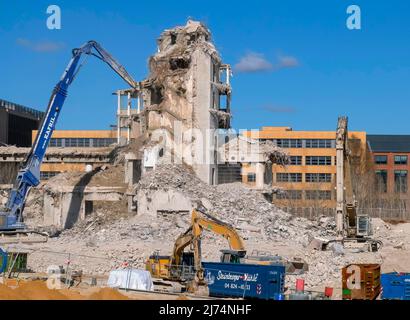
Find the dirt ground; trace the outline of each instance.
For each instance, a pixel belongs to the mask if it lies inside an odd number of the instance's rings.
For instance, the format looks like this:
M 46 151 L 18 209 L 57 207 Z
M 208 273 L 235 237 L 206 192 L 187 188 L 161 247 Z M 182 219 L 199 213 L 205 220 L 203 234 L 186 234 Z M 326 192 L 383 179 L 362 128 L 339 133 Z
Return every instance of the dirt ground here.
M 159 294 L 148 292 L 134 292 L 114 289 L 106 287 L 70 288 L 50 289 L 45 281 L 19 281 L 18 283 L 8 284 L 0 284 L 0 300 L 155 300 L 193 299 L 191 297 L 182 294 L 178 295 L 164 294 Z
M 159 168 L 144 177 L 137 186 L 147 191 L 173 188 L 194 199 L 206 200 L 216 217 L 233 225 L 243 239 L 248 254 L 254 254 L 255 250 L 278 255 L 286 259 L 301 258 L 309 264 L 309 270 L 302 275 L 286 275 L 286 287 L 293 290 L 297 277 L 305 280 L 306 289 L 323 292 L 325 287 L 334 287 L 334 298 L 341 298 L 341 271 L 344 266 L 353 263 L 381 263 L 382 272 L 398 271 L 403 272 L 410 272 L 410 223 L 400 223 L 392 224 L 373 218 L 374 239 L 383 241 L 382 249 L 375 253 L 332 249 L 325 251 L 309 249 L 310 240 L 314 237 L 335 239 L 335 223 L 332 217 L 320 217 L 313 221 L 289 215 L 281 211 L 259 194 L 245 188 L 239 184 L 228 184 L 217 186 L 204 185 L 191 172 L 175 167 L 172 175 L 165 175 Z M 107 276 L 111 270 L 126 267 L 144 269 L 146 259 L 155 251 L 165 254 L 170 254 L 177 236 L 186 230 L 190 222 L 190 214 L 182 214 L 163 216 L 148 216 L 127 213 L 126 202 L 122 201 L 103 208 L 96 207 L 96 211 L 85 220 L 77 222 L 73 228 L 57 232 L 45 243 L 10 246 L 6 249 L 14 248 L 28 250 L 28 266 L 32 271 L 45 273 L 50 266 L 61 266 L 67 270 L 81 270 L 85 275 Z M 204 261 L 219 261 L 221 249 L 229 248 L 228 243 L 223 237 L 204 231 L 202 243 L 202 257 Z M 26 223 L 35 227 L 42 223 L 42 213 L 41 190 L 37 189 L 30 197 L 26 211 Z M 113 166 L 95 175 L 94 179 L 100 184 L 107 181 L 104 175 L 108 173 L 112 177 L 121 175 L 122 170 L 121 166 Z M 50 183 L 62 182 L 60 177 Z M 6 293 L 12 295 L 15 291 Z
M 365 252 L 354 253 L 346 251 L 342 254 L 336 254 L 331 250 L 325 251 L 309 250 L 302 245 L 289 240 L 268 242 L 261 239 L 246 239 L 245 244 L 249 254 L 255 250 L 264 251 L 286 257 L 302 257 L 309 265 L 309 271 L 302 275 L 287 275 L 286 280 L 286 287 L 290 289 L 294 288 L 296 279 L 301 278 L 305 279 L 306 289 L 323 292 L 325 287 L 334 287 L 334 298 L 341 298 L 341 268 L 350 263 L 381 263 L 382 273 L 394 271 L 408 272 L 410 268 L 410 223 L 390 224 L 374 218 L 375 233 L 374 238 L 383 240 L 383 246 L 380 251 L 375 253 Z M 95 238 L 91 244 L 89 239 L 74 238 L 70 235 L 52 238 L 46 243 L 29 246 L 33 252 L 29 255 L 28 266 L 37 272 L 45 272 L 50 265 L 60 265 L 76 270 L 81 270 L 89 274 L 108 275 L 110 270 L 125 267 L 144 268 L 144 262 L 153 251 L 158 250 L 165 254 L 171 253 L 173 242 L 165 238 L 141 240 L 135 239 L 131 233 L 115 240 L 108 241 L 103 238 Z M 227 241 L 207 234 L 203 241 L 203 261 L 219 261 L 219 250 L 228 248 Z

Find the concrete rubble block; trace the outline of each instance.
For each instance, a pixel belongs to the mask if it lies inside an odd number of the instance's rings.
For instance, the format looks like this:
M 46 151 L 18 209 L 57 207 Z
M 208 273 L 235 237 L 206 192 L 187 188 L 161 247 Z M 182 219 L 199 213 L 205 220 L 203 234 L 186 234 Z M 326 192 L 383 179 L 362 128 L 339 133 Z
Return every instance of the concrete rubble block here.
M 400 242 L 396 244 L 393 246 L 395 249 L 404 249 L 404 242 Z
M 192 208 L 192 201 L 188 198 L 181 192 L 174 190 L 140 190 L 137 194 L 137 202 L 138 206 L 137 213 L 140 216 L 148 216 L 157 218 L 159 215 L 169 213 L 184 213 L 186 214 L 190 212 Z
M 239 230 L 244 230 L 253 232 L 257 232 L 260 233 L 261 231 L 261 227 L 254 226 L 249 224 L 245 222 L 243 222 L 235 227 Z
M 310 250 L 316 250 L 321 251 L 326 250 L 328 243 L 329 245 L 329 240 L 323 238 L 315 237 L 312 239 L 311 239 L 308 245 L 307 249 Z
M 344 249 L 343 244 L 335 242 L 329 245 L 329 247 L 335 255 L 343 255 L 345 254 L 345 250 Z

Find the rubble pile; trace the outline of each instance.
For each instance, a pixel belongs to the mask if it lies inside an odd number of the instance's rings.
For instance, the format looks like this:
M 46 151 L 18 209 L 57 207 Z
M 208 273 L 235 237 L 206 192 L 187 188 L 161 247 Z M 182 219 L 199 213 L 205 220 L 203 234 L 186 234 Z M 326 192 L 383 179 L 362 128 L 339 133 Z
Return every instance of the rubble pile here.
M 254 250 L 262 249 L 273 254 L 278 254 L 288 258 L 295 256 L 300 257 L 308 263 L 310 271 L 302 275 L 288 276 L 287 285 L 294 286 L 295 278 L 304 278 L 308 288 L 340 282 L 341 276 L 341 268 L 350 263 L 357 262 L 378 263 L 382 262 L 380 253 L 358 252 L 352 252 L 346 251 L 337 246 L 332 246 L 326 251 L 319 251 L 308 246 L 314 237 L 334 239 L 336 226 L 333 217 L 320 217 L 315 221 L 290 215 L 280 210 L 273 204 L 267 201 L 262 194 L 254 190 L 247 188 L 240 183 L 235 183 L 212 186 L 203 183 L 188 166 L 181 165 L 159 166 L 153 171 L 146 174 L 134 188 L 148 193 L 155 190 L 177 190 L 195 202 L 202 204 L 212 214 L 217 218 L 233 225 L 246 241 L 246 247 L 249 254 Z M 209 233 L 205 233 L 204 246 L 204 257 L 215 261 L 219 260 L 219 249 L 226 247 L 226 240 Z M 385 223 L 378 221 L 380 226 L 376 232 L 375 239 L 381 239 L 387 236 L 380 231 L 385 229 Z M 183 218 L 189 219 L 189 216 Z
M 30 225 L 35 226 L 42 225 L 43 221 L 43 214 L 42 216 L 43 209 L 43 194 L 41 189 L 39 188 L 32 188 L 28 196 L 25 207 L 24 211 L 25 217 L 26 220 L 30 221 Z
M 200 180 L 194 173 L 191 168 L 185 165 L 158 165 L 155 170 L 147 173 L 143 176 L 139 183 L 134 186 L 134 192 L 142 191 L 148 194 L 152 191 L 159 190 L 175 190 L 181 193 L 192 201 L 192 203 L 201 203 L 211 213 L 221 220 L 231 224 L 241 230 L 243 236 L 247 238 L 251 232 L 252 236 L 267 240 L 282 239 L 291 239 L 297 243 L 307 245 L 309 235 L 316 234 L 321 235 L 320 231 L 313 228 L 311 223 L 305 219 L 294 217 L 280 210 L 274 205 L 266 200 L 258 191 L 247 188 L 240 183 L 223 184 L 215 186 L 208 185 Z
M 25 217 L 29 222 L 28 224 L 33 227 L 42 224 L 43 217 L 42 215 L 43 201 L 43 197 L 42 192 L 40 188 L 33 188 L 30 192 L 26 201 L 25 207 L 24 211 Z M 5 207 L 8 200 L 9 193 L 9 189 L 0 189 L 0 211 Z
M 296 278 L 304 278 L 307 288 L 314 289 L 339 285 L 341 280 L 341 268 L 352 262 L 383 263 L 386 254 L 397 254 L 406 249 L 403 243 L 403 233 L 391 231 L 392 226 L 374 218 L 375 230 L 375 239 L 383 239 L 384 246 L 379 253 L 359 252 L 352 252 L 331 246 L 328 251 L 319 251 L 308 246 L 313 237 L 332 239 L 335 235 L 335 223 L 333 217 L 320 217 L 316 222 L 296 217 L 283 212 L 269 202 L 258 192 L 248 189 L 238 183 L 210 186 L 199 180 L 189 167 L 178 165 L 160 166 L 154 170 L 146 173 L 135 187 L 135 191 L 150 192 L 154 190 L 177 190 L 191 199 L 193 203 L 198 202 L 207 208 L 209 212 L 218 218 L 235 226 L 245 241 L 245 245 L 249 255 L 256 249 L 289 258 L 296 257 L 301 258 L 309 264 L 309 271 L 301 275 L 289 275 L 286 279 L 286 286 L 293 288 Z M 188 227 L 190 214 L 159 216 L 155 219 L 127 213 L 125 203 L 115 203 L 118 208 L 101 208 L 83 221 L 78 222 L 72 229 L 64 230 L 58 237 L 50 238 L 45 247 L 61 252 L 60 256 L 37 251 L 31 253 L 29 264 L 34 270 L 45 270 L 51 264 L 57 264 L 59 257 L 62 265 L 67 258 L 63 253 L 72 252 L 71 258 L 73 266 L 82 270 L 86 273 L 104 274 L 126 263 L 136 268 L 144 268 L 145 259 L 156 250 L 166 254 L 171 253 L 174 239 Z M 220 250 L 227 247 L 226 239 L 205 231 L 203 239 L 203 260 L 219 261 Z

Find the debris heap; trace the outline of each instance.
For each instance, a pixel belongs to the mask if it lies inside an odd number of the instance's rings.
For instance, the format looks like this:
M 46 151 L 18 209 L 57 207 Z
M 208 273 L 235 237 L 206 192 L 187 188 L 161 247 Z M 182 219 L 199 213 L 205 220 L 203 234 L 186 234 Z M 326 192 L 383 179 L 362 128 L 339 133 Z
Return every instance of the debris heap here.
M 297 242 L 303 244 L 307 244 L 309 232 L 310 233 L 308 220 L 292 217 L 291 215 L 281 211 L 274 205 L 266 200 L 260 192 L 250 189 L 239 183 L 222 184 L 215 186 L 209 185 L 201 181 L 195 174 L 191 168 L 185 165 L 158 165 L 156 169 L 145 174 L 142 178 L 139 183 L 134 186 L 134 192 L 142 191 L 148 194 L 153 191 L 160 190 L 167 191 L 174 190 L 181 193 L 191 200 L 192 203 L 200 203 L 206 207 L 209 211 L 222 221 L 232 224 L 243 231 L 245 239 L 252 231 L 252 237 L 258 237 L 262 239 L 293 239 Z

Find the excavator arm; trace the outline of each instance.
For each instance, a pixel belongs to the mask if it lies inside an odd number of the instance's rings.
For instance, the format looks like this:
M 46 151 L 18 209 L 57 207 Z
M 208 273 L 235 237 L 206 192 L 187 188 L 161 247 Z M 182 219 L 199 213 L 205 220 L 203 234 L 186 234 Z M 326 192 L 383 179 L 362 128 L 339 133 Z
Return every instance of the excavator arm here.
M 336 187 L 337 209 L 336 207 L 337 219 L 337 232 L 340 237 L 344 237 L 355 236 L 357 212 L 357 202 L 355 198 L 355 193 L 353 188 L 352 179 L 350 159 L 351 152 L 348 143 L 348 118 L 344 116 L 338 117 L 338 124 L 336 132 L 336 165 L 337 169 L 336 178 L 337 183 Z
M 347 180 L 345 176 L 349 174 L 350 169 L 347 162 L 349 153 L 347 144 L 348 138 L 348 134 L 347 130 L 348 124 L 348 118 L 343 116 L 338 118 L 338 122 L 336 132 L 336 197 L 337 201 L 336 208 L 336 219 L 337 233 L 340 238 L 345 237 L 346 235 L 347 226 L 345 221 L 346 215 L 345 211 L 346 195 L 349 191 L 346 185 Z
M 201 243 L 201 237 L 203 229 L 207 230 L 224 237 L 228 242 L 232 253 L 239 257 L 243 257 L 247 254 L 242 239 L 232 226 L 221 221 L 213 216 L 198 208 L 192 210 L 191 225 L 194 238 L 193 244 L 194 246 L 194 261 L 198 284 L 204 281 L 204 274 L 202 266 Z
M 214 233 L 223 236 L 227 240 L 229 244 L 231 249 L 241 252 L 246 252 L 242 239 L 237 232 L 232 226 L 221 221 L 209 214 L 204 211 L 200 211 L 199 209 L 193 209 L 192 212 L 192 218 L 191 218 L 193 233 L 195 237 L 200 237 L 203 229 L 210 231 Z
M 201 239 L 203 230 L 207 230 L 224 237 L 230 245 L 231 253 L 239 257 L 245 257 L 246 251 L 242 239 L 233 227 L 219 220 L 201 209 L 197 208 L 192 210 L 191 215 L 191 225 L 184 233 L 179 236 L 175 242 L 172 255 L 167 257 L 154 254 L 150 256 L 146 263 L 146 269 L 150 271 L 153 276 L 169 279 L 178 280 L 182 280 L 183 271 L 181 270 L 184 250 L 190 244 L 193 248 L 193 264 L 195 272 L 195 281 L 192 283 L 200 284 L 204 284 L 204 274 L 202 266 Z
M 348 118 L 344 116 L 338 118 L 338 124 L 336 132 L 336 196 L 337 200 L 336 209 L 336 228 L 338 239 L 344 242 L 357 242 L 368 243 L 370 251 L 377 251 L 381 245 L 380 241 L 373 240 L 368 237 L 372 234 L 371 218 L 367 215 L 358 213 L 358 204 L 355 196 L 356 192 L 354 183 L 351 163 L 351 152 L 348 141 Z
M 175 242 L 172 256 L 171 257 L 171 264 L 175 266 L 177 266 L 181 265 L 182 260 L 182 256 L 185 248 L 189 245 L 192 244 L 195 238 L 192 232 L 192 227 L 191 227 L 186 231 L 180 235 Z
M 60 114 L 67 95 L 67 91 L 82 66 L 79 62 L 83 54 L 95 56 L 106 63 L 123 79 L 133 88 L 137 88 L 138 85 L 127 72 L 123 66 L 119 64 L 116 60 L 95 41 L 89 41 L 79 48 L 72 51 L 72 57 L 60 80 L 55 87 L 50 98 L 46 112 L 39 129 L 34 143 L 29 153 L 23 162 L 9 196 L 8 201 L 4 210 L 0 210 L 0 233 L 17 232 L 23 233 L 26 228 L 23 222 L 23 213 L 26 199 L 31 188 L 37 186 L 40 182 L 40 167 L 42 163 L 53 132 Z

